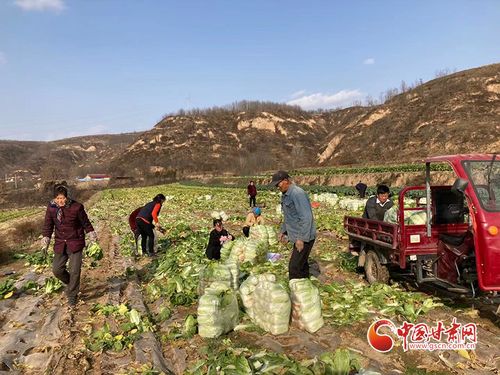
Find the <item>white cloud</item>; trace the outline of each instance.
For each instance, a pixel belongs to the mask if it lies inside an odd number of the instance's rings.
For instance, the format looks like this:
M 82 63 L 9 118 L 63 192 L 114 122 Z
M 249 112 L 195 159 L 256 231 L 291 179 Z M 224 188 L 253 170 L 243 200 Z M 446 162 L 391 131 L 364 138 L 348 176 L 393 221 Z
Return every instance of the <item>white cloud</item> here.
M 7 59 L 5 55 L 1 50 L 0 53 L 0 65 L 8 64 L 7 63 Z
M 60 12 L 65 9 L 64 0 L 14 0 L 14 4 L 19 7 L 26 11 L 42 11 L 49 10 L 57 12 Z
M 352 104 L 353 101 L 360 100 L 364 95 L 358 90 L 342 90 L 337 93 L 331 94 L 317 93 L 305 96 L 300 97 L 287 102 L 287 104 L 292 105 L 297 105 L 306 110 L 319 109 L 317 108 L 328 109 L 342 107 Z
M 298 91 L 290 95 L 290 98 L 294 99 L 298 98 L 302 96 L 305 96 L 303 95 L 307 92 L 305 90 L 301 90 L 299 91 Z
M 368 58 L 364 60 L 363 63 L 363 64 L 368 65 L 376 64 L 375 63 L 375 59 L 373 58 Z

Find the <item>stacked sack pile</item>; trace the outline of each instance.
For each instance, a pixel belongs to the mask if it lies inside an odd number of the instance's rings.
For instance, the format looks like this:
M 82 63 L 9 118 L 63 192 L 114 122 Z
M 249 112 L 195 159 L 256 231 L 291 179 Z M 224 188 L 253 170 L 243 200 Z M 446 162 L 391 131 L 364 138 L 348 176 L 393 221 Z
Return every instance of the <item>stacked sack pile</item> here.
M 318 288 L 314 286 L 310 279 L 292 279 L 289 283 L 291 292 L 292 310 L 292 320 L 297 323 L 301 329 L 304 329 L 309 332 L 313 333 L 320 329 L 324 324 L 321 309 L 321 301 Z
M 256 276 L 251 276 L 244 281 L 240 288 L 240 295 L 246 311 L 249 316 L 258 326 L 274 335 L 282 334 L 288 332 L 291 309 L 291 301 L 289 296 L 284 287 L 276 282 L 276 278 L 274 274 L 263 274 Z
M 224 283 L 213 282 L 209 287 L 205 289 L 205 293 L 200 297 L 197 314 L 198 316 L 198 332 L 200 336 L 207 338 L 215 338 L 234 329 L 238 323 L 239 311 L 236 293 Z

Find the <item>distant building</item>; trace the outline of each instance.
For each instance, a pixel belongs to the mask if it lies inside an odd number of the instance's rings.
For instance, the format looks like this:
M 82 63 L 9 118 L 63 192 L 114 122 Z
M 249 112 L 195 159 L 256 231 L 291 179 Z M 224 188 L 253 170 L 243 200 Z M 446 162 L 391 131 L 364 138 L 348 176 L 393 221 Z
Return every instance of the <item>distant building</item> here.
M 109 181 L 111 177 L 110 175 L 104 174 L 88 174 L 83 178 L 79 178 L 78 180 L 82 182 L 95 181 Z

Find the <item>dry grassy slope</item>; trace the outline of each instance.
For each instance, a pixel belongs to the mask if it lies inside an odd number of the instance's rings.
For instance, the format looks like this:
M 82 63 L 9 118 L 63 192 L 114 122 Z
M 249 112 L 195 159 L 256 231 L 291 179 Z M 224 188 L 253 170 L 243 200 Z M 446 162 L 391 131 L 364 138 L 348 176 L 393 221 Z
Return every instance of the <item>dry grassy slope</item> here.
M 354 108 L 332 113 L 329 117 L 332 130 L 318 160 L 323 165 L 378 163 L 383 160 L 390 162 L 395 162 L 419 160 L 428 155 L 500 151 L 500 63 L 457 73 L 430 81 L 408 92 L 398 95 L 385 104 L 367 110 Z
M 173 116 L 165 118 L 150 131 L 146 133 L 113 162 L 118 166 L 125 164 L 138 170 L 143 169 L 145 165 L 152 166 L 168 166 L 184 172 L 191 171 L 242 172 L 276 167 L 282 159 L 288 167 L 312 165 L 318 156 L 317 151 L 327 133 L 324 122 L 316 120 L 309 114 L 291 116 L 284 113 L 276 113 L 260 112 L 255 114 L 225 111 L 203 116 Z M 291 154 L 297 157 L 291 158 Z
M 0 177 L 15 170 L 29 170 L 35 173 L 39 173 L 43 167 L 49 164 L 55 165 L 62 170 L 67 170 L 80 166 L 84 167 L 92 165 L 96 165 L 98 169 L 94 173 L 107 172 L 107 164 L 113 156 L 120 152 L 138 137 L 141 133 L 124 133 L 126 134 L 108 135 L 102 135 L 78 137 L 49 142 L 0 141 Z

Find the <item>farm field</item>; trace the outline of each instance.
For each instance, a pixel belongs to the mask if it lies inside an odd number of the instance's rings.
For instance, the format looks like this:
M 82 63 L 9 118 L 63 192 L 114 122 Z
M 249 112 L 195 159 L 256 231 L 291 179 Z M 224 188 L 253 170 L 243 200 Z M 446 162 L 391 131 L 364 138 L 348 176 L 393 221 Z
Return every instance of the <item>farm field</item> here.
M 44 211 L 40 208 L 22 208 L 24 209 L 6 210 L 0 210 L 0 224 L 4 223 L 17 218 L 25 217 L 33 215 Z
M 82 272 L 81 301 L 73 312 L 67 309 L 61 286 L 52 276 L 49 259 L 42 257 L 35 243 L 27 256 L 0 265 L 0 372 L 71 374 L 262 374 L 455 374 L 498 374 L 500 365 L 499 326 L 471 306 L 457 306 L 446 300 L 410 290 L 400 285 L 369 285 L 356 270 L 356 263 L 347 252 L 347 241 L 342 228 L 343 215 L 361 215 L 362 206 L 343 208 L 319 199 L 313 208 L 318 228 L 318 237 L 310 258 L 312 279 L 320 292 L 324 326 L 312 334 L 292 324 L 286 334 L 272 335 L 253 323 L 240 303 L 238 324 L 234 330 L 215 339 L 202 338 L 197 332 L 196 324 L 199 296 L 200 276 L 209 263 L 204 253 L 211 227 L 212 211 L 224 211 L 228 216 L 225 226 L 235 237 L 242 237 L 241 229 L 249 209 L 244 189 L 186 186 L 174 184 L 144 188 L 104 190 L 86 202 L 87 212 L 98 234 L 103 259 L 87 258 Z M 475 322 L 478 327 L 478 344 L 475 351 L 404 351 L 399 341 L 389 353 L 376 352 L 367 342 L 367 329 L 378 318 L 387 318 L 398 324 L 405 322 L 450 325 L 454 317 L 461 323 Z M 133 257 L 134 240 L 127 221 L 131 211 L 149 201 L 159 192 L 168 196 L 159 218 L 167 234 L 158 235 L 157 258 Z M 279 284 L 288 286 L 287 267 L 291 246 L 273 243 L 267 252 L 281 254 L 279 261 L 254 264 L 247 262 L 240 265 L 240 282 L 251 274 L 274 273 Z M 258 193 L 257 201 L 267 222 L 277 233 L 280 220 L 278 192 L 266 190 Z M 17 217 L 6 215 L 3 228 Z M 14 267 L 17 271 L 15 275 L 8 275 Z M 7 244 L 15 250 L 16 244 Z

